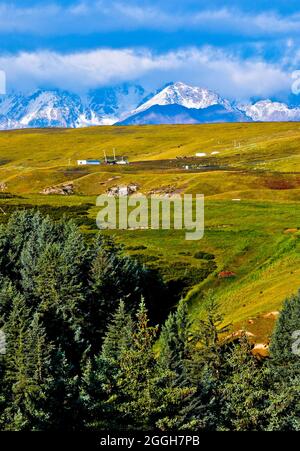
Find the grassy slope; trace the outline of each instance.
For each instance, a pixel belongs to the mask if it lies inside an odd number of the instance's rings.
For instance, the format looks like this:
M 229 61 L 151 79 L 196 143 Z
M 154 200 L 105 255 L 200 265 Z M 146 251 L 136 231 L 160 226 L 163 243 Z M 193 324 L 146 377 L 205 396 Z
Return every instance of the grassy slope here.
M 148 192 L 154 189 L 171 187 L 183 192 L 204 193 L 206 197 L 206 229 L 204 239 L 199 242 L 186 242 L 181 232 L 132 231 L 115 233 L 118 240 L 125 243 L 133 255 L 145 254 L 166 272 L 168 267 L 185 264 L 201 269 L 204 262 L 194 258 L 195 252 L 200 250 L 213 253 L 216 257 L 217 269 L 208 279 L 195 286 L 188 295 L 193 316 L 201 316 L 203 291 L 213 287 L 220 300 L 227 320 L 232 321 L 237 329 L 244 325 L 256 335 L 255 341 L 264 341 L 272 326 L 272 322 L 263 317 L 266 313 L 279 309 L 285 296 L 297 290 L 299 285 L 300 265 L 298 233 L 286 234 L 284 229 L 300 227 L 299 201 L 300 197 L 300 124 L 226 124 L 197 126 L 121 127 L 106 127 L 77 130 L 37 130 L 0 133 L 0 183 L 5 182 L 9 191 L 23 196 L 19 198 L 0 200 L 0 204 L 5 210 L 5 204 L 16 206 L 25 204 L 61 206 L 94 203 L 96 195 L 106 191 L 108 187 L 118 184 L 134 182 L 139 184 L 141 191 Z M 148 163 L 124 167 L 76 168 L 76 158 L 102 158 L 102 148 L 109 153 L 113 146 L 119 154 L 128 155 L 131 161 L 153 161 Z M 182 170 L 183 161 L 172 167 L 160 160 L 182 156 L 192 157 L 198 151 L 221 153 L 200 160 L 203 165 L 225 166 L 228 170 L 204 172 Z M 43 188 L 73 180 L 76 196 L 45 196 L 38 194 Z M 232 280 L 218 280 L 217 273 L 224 269 L 232 270 L 238 275 Z M 97 212 L 95 207 L 89 209 L 89 215 L 93 220 Z M 138 245 L 147 247 L 143 250 L 131 250 Z M 233 198 L 242 198 L 240 203 L 231 202 Z M 254 318 L 254 324 L 248 322 L 249 318 Z

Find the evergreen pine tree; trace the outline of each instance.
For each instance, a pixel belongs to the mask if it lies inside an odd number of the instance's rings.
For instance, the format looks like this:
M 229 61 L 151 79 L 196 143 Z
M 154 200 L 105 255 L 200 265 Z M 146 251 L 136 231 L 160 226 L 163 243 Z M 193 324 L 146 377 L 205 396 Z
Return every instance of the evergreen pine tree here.
M 53 383 L 51 387 L 51 409 L 50 407 L 51 415 L 49 422 L 49 429 L 63 431 L 73 431 L 82 430 L 83 426 L 83 422 L 82 411 L 80 403 L 80 374 L 78 369 L 66 356 L 66 354 L 60 345 L 54 354 L 53 361 Z
M 80 403 L 85 430 L 97 431 L 106 430 L 120 430 L 122 425 L 122 419 L 116 407 L 114 402 L 117 390 L 115 383 L 115 373 L 116 367 L 111 362 L 99 355 L 92 360 L 89 358 L 83 366 L 80 390 Z
M 6 404 L 7 400 L 5 394 L 5 382 L 4 378 L 5 374 L 5 363 L 6 343 L 6 339 L 4 331 L 0 328 L 0 429 L 1 431 L 5 427 L 4 423 L 4 419 L 3 415 L 6 407 Z
M 222 337 L 229 329 L 229 325 L 224 325 L 224 318 L 219 309 L 219 306 L 214 296 L 210 290 L 206 295 L 205 302 L 206 306 L 205 311 L 205 318 L 198 321 L 196 330 L 193 335 L 193 345 L 195 350 L 194 353 L 195 358 L 194 361 L 195 367 L 200 369 L 203 365 L 208 367 L 212 373 L 214 377 L 218 378 L 220 376 L 220 372 L 222 365 L 223 348 Z
M 33 230 L 38 230 L 43 222 L 43 216 L 39 213 L 32 210 L 28 211 L 24 210 L 25 211 L 16 211 L 11 215 L 7 224 L 0 227 L 0 271 L 3 275 L 10 276 L 16 282 L 20 281 L 21 260 L 20 257 L 24 247 L 30 238 Z
M 114 400 L 117 395 L 118 389 L 116 384 L 117 376 L 119 369 L 119 360 L 123 352 L 130 348 L 132 344 L 133 324 L 132 319 L 130 314 L 126 312 L 124 301 L 120 301 L 119 307 L 113 315 L 109 324 L 104 340 L 101 354 L 93 358 L 89 358 L 84 366 L 81 387 L 81 402 L 83 406 L 86 428 L 94 430 L 100 430 L 106 427 L 116 429 L 121 426 L 121 417 L 115 405 Z
M 190 408 L 193 412 L 203 430 L 215 430 L 219 421 L 221 405 L 221 389 L 222 383 L 226 369 L 226 350 L 223 343 L 222 337 L 228 330 L 228 326 L 224 324 L 223 315 L 220 313 L 218 303 L 210 290 L 204 299 L 205 305 L 205 316 L 194 324 L 192 338 L 189 342 L 189 351 L 190 357 L 187 363 L 187 377 L 190 382 L 197 386 L 197 401 L 193 400 Z
M 134 260 L 119 255 L 119 249 L 114 246 L 109 242 L 101 245 L 96 254 L 91 266 L 89 277 L 90 286 L 88 299 L 83 308 L 85 319 L 85 323 L 86 341 L 91 345 L 91 353 L 97 354 L 100 352 L 103 340 L 103 334 L 110 317 L 116 310 L 119 304 L 120 299 L 126 300 L 126 304 L 131 312 L 135 312 L 141 295 L 141 289 L 139 285 L 140 275 L 142 269 Z
M 102 358 L 108 361 L 112 364 L 117 364 L 119 359 L 122 354 L 123 350 L 129 349 L 132 344 L 133 322 L 130 314 L 126 312 L 125 305 L 124 301 L 120 301 L 119 307 L 113 316 L 108 329 L 105 336 L 102 348 Z
M 221 410 L 222 414 L 219 420 L 218 429 L 224 429 L 234 431 L 252 431 L 263 430 L 266 425 L 267 393 L 267 387 L 266 380 L 262 365 L 251 353 L 251 346 L 248 342 L 246 335 L 243 335 L 238 344 L 234 344 L 232 349 L 228 354 L 226 361 L 226 376 L 221 389 Z
M 149 325 L 148 313 L 143 298 L 137 313 L 132 335 L 132 344 L 121 352 L 118 362 L 118 370 L 116 374 L 116 395 L 114 399 L 115 408 L 119 411 L 127 428 L 145 430 L 158 428 L 165 430 L 188 427 L 185 419 L 180 414 L 183 400 L 193 392 L 193 388 L 187 387 L 177 387 L 174 383 L 177 374 L 163 367 L 156 358 L 153 347 L 157 337 L 158 329 Z
M 297 338 L 295 334 L 300 330 L 300 291 L 299 293 L 284 301 L 284 303 L 278 319 L 276 323 L 270 346 L 270 352 L 273 359 L 278 364 L 282 364 L 286 366 L 295 365 L 300 367 L 300 345 L 298 354 L 293 352 L 293 345 L 296 341 Z
M 196 417 L 196 413 L 204 407 L 200 405 L 202 401 L 198 394 L 199 384 L 192 383 L 189 373 L 189 369 L 192 350 L 190 344 L 192 323 L 189 318 L 187 304 L 183 298 L 179 303 L 175 312 L 170 314 L 162 329 L 159 342 L 160 348 L 159 360 L 162 367 L 168 373 L 169 379 L 168 383 L 173 387 L 174 393 L 182 389 L 182 394 L 181 401 L 178 402 L 173 410 L 169 406 L 169 420 L 163 422 L 167 425 L 173 429 L 200 428 L 201 424 Z M 174 418 L 170 422 L 170 417 Z M 161 426 L 163 421 L 160 421 Z
M 3 325 L 9 316 L 13 307 L 14 299 L 20 296 L 20 293 L 12 281 L 7 277 L 0 275 L 0 323 L 3 327 Z
M 48 344 L 44 330 L 39 322 L 39 318 L 36 314 L 31 322 L 30 319 L 30 312 L 26 306 L 24 299 L 19 296 L 14 299 L 13 309 L 4 327 L 6 342 L 5 367 L 5 379 L 6 387 L 5 394 L 8 404 L 4 414 L 6 429 L 13 430 L 43 430 L 49 419 L 47 408 L 48 397 L 50 388 L 52 382 L 51 371 L 51 356 L 52 346 Z
M 276 323 L 270 346 L 270 359 L 268 363 L 269 399 L 269 422 L 268 429 L 287 431 L 293 430 L 300 431 L 300 347 L 299 343 L 300 333 L 300 292 L 285 301 L 279 317 Z
M 160 358 L 161 364 L 167 368 L 176 372 L 179 377 L 184 370 L 184 363 L 188 356 L 190 328 L 191 324 L 188 317 L 188 310 L 186 301 L 182 299 L 179 303 L 176 312 L 170 314 L 163 327 L 160 336 Z

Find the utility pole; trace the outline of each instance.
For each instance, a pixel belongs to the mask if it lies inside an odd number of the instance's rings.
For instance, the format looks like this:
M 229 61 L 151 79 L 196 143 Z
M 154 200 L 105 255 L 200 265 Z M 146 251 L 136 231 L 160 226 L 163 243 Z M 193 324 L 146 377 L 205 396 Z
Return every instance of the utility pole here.
M 107 151 L 103 150 L 105 162 L 107 163 L 107 159 L 106 152 Z
M 114 162 L 116 159 L 116 155 L 115 148 L 113 148 L 113 152 Z

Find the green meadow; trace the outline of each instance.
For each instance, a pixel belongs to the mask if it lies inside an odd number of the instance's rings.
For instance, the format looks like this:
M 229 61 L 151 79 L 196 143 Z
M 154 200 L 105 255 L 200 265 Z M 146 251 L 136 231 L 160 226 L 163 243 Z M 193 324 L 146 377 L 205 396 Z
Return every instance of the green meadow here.
M 227 322 L 231 323 L 234 330 L 245 328 L 255 343 L 265 343 L 270 335 L 277 313 L 284 299 L 300 288 L 300 123 L 250 123 L 243 124 L 190 125 L 184 126 L 100 127 L 72 130 L 25 130 L 0 133 L 0 219 L 4 222 L 15 209 L 37 207 L 55 217 L 73 217 L 88 235 L 96 232 L 96 197 L 113 187 L 128 184 L 136 184 L 140 193 L 149 194 L 155 192 L 163 194 L 188 193 L 205 194 L 205 235 L 201 241 L 185 241 L 183 231 L 136 230 L 105 232 L 113 235 L 124 247 L 125 252 L 133 255 L 147 266 L 160 273 L 178 299 L 182 294 L 187 298 L 193 318 L 202 317 L 204 294 L 208 289 L 214 289 Z M 118 156 L 127 156 L 131 164 L 127 166 L 78 167 L 76 159 L 103 158 L 103 151 L 110 155 L 114 147 Z M 72 195 L 54 194 L 46 195 L 41 192 L 50 187 L 58 188 L 71 183 Z M 224 271 L 231 272 L 233 277 L 223 278 L 219 275 Z M 199 152 L 207 154 L 199 159 L 194 156 Z

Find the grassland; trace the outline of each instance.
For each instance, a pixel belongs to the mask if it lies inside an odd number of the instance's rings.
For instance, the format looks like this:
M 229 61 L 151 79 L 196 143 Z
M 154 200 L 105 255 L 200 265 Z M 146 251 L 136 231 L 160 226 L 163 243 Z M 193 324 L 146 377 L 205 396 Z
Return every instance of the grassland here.
M 160 192 L 205 193 L 205 237 L 199 242 L 186 242 L 181 231 L 114 231 L 115 238 L 124 245 L 125 251 L 136 256 L 148 266 L 159 271 L 174 290 L 183 290 L 188 299 L 192 316 L 197 319 L 203 312 L 203 294 L 210 288 L 214 289 L 227 321 L 232 322 L 235 329 L 245 328 L 254 335 L 253 340 L 258 343 L 266 340 L 272 328 L 275 316 L 272 312 L 278 311 L 284 298 L 300 288 L 300 124 L 296 123 L 267 124 L 229 124 L 184 126 L 104 127 L 75 130 L 29 130 L 0 133 L 0 182 L 3 192 L 0 196 L 0 217 L 4 222 L 14 209 L 37 206 L 55 216 L 63 214 L 76 218 L 87 233 L 94 233 L 97 210 L 95 206 L 96 196 L 117 185 L 136 183 L 142 193 Z M 76 159 L 102 158 L 104 148 L 109 155 L 115 146 L 118 155 L 129 156 L 130 166 L 108 166 L 77 168 Z M 75 193 L 69 196 L 40 194 L 43 189 L 71 182 Z M 218 274 L 224 270 L 232 271 L 237 275 L 230 279 L 219 279 Z M 205 152 L 207 157 L 196 159 L 195 152 Z

